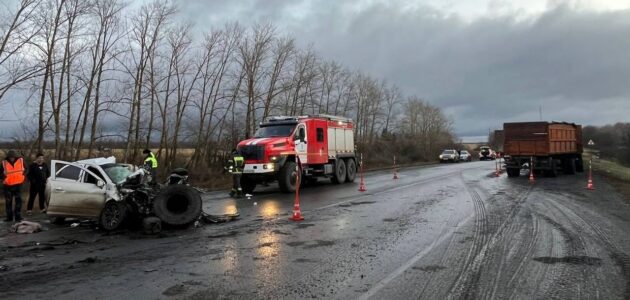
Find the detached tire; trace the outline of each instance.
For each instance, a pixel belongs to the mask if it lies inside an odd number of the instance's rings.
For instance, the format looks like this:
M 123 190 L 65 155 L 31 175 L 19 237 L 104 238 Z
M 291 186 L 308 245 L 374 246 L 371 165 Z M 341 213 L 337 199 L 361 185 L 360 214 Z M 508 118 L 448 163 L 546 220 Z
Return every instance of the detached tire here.
M 338 184 L 343 183 L 346 179 L 346 165 L 343 159 L 337 159 L 335 163 L 335 171 L 331 180 L 333 183 Z
M 109 200 L 105 205 L 102 211 L 99 219 L 99 223 L 102 228 L 107 231 L 112 231 L 118 229 L 124 220 L 126 215 L 126 204 L 117 201 Z
M 187 225 L 195 221 L 200 216 L 202 209 L 202 202 L 199 193 L 194 189 L 188 186 L 182 185 L 171 185 L 164 188 L 154 200 L 153 207 L 155 215 L 168 225 L 177 226 Z
M 350 183 L 355 181 L 356 175 L 356 163 L 354 159 L 352 158 L 346 160 L 346 168 L 347 170 L 345 182 L 349 182 Z
M 297 173 L 296 168 L 296 163 L 292 161 L 287 161 L 284 165 L 280 170 L 278 174 L 278 180 L 279 186 L 282 192 L 287 193 L 295 192 L 296 188 L 296 177 Z

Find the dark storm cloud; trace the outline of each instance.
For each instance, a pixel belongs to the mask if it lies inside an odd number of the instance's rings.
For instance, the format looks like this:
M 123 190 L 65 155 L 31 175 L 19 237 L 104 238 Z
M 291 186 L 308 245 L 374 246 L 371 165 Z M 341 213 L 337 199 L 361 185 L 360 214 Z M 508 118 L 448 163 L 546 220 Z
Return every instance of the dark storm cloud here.
M 585 124 L 601 124 L 630 120 L 630 11 L 600 12 L 574 9 L 560 4 L 538 15 L 507 15 L 466 19 L 425 5 L 405 6 L 402 1 L 382 3 L 374 1 L 299 1 L 295 0 L 203 1 L 187 1 L 180 9 L 183 17 L 196 23 L 198 29 L 206 29 L 237 21 L 245 25 L 260 21 L 271 21 L 282 32 L 295 36 L 302 45 L 312 44 L 323 57 L 336 60 L 354 69 L 358 69 L 401 86 L 406 94 L 415 94 L 445 109 L 454 119 L 456 132 L 461 136 L 477 136 L 486 134 L 489 128 L 500 128 L 504 121 L 538 120 L 541 105 L 544 119 L 570 121 Z

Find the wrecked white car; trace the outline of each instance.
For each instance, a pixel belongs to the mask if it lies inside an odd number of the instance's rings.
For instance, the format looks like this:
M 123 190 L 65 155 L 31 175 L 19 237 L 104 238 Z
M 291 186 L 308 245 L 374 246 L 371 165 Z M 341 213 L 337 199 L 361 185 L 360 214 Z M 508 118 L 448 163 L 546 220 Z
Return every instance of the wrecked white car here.
M 115 157 L 108 157 L 70 162 L 55 160 L 51 161 L 51 175 L 46 185 L 47 214 L 55 223 L 62 222 L 66 217 L 95 219 L 104 230 L 116 230 L 125 220 L 149 220 L 157 218 L 166 224 L 176 226 L 188 225 L 198 219 L 202 211 L 200 194 L 197 190 L 185 184 L 176 184 L 162 185 L 149 183 L 150 174 L 145 170 L 128 164 L 116 163 Z

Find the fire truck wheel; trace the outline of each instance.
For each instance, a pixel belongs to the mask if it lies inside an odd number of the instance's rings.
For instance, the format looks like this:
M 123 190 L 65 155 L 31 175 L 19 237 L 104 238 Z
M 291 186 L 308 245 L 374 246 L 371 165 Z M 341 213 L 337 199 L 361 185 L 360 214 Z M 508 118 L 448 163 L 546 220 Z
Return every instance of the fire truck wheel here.
M 256 186 L 256 182 L 250 178 L 246 176 L 242 176 L 241 181 L 241 187 L 244 193 L 252 193 L 254 190 Z
M 345 182 L 354 182 L 356 177 L 356 164 L 354 159 L 352 158 L 350 158 L 346 160 L 346 166 L 347 170 Z
M 295 162 L 289 161 L 284 164 L 279 173 L 278 180 L 279 185 L 282 192 L 287 193 L 295 192 L 296 186 L 296 175 L 297 175 Z
M 335 163 L 335 172 L 332 178 L 331 177 L 332 182 L 336 184 L 343 183 L 346 179 L 346 173 L 347 173 L 346 169 L 346 165 L 343 159 L 337 159 Z

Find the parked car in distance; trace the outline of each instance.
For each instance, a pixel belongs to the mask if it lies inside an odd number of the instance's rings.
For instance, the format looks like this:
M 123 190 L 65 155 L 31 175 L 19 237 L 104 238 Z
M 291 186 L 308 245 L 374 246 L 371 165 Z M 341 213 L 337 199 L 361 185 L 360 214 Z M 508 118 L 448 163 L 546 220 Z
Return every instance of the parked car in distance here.
M 459 162 L 460 158 L 458 153 L 456 150 L 452 149 L 445 149 L 447 150 L 443 150 L 442 154 L 439 155 L 439 159 L 441 163 L 446 162 Z
M 496 153 L 488 146 L 481 146 L 479 152 L 479 160 L 483 161 L 484 160 L 492 160 L 496 159 Z
M 459 153 L 459 157 L 460 161 L 468 162 L 472 161 L 472 155 L 466 150 L 461 150 Z

